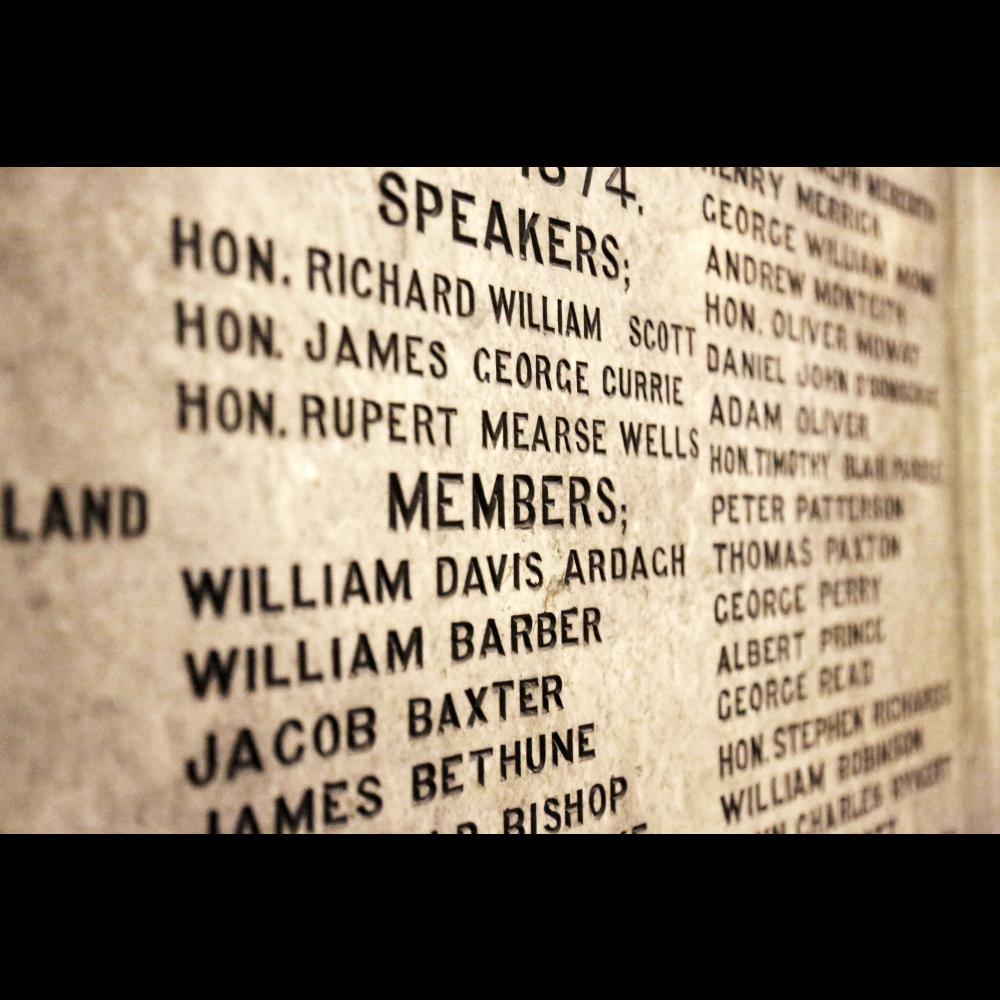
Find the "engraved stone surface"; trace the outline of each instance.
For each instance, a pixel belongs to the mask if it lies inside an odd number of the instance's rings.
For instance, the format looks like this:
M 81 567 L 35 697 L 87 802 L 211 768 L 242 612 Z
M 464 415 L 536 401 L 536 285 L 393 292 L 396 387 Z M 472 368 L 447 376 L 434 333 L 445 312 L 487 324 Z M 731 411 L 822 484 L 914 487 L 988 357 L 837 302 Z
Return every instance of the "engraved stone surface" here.
M 955 334 L 949 322 L 955 183 L 943 168 L 504 168 L 11 169 L 0 172 L 2 511 L 0 630 L 0 823 L 4 832 L 933 832 L 966 830 L 964 720 L 974 695 L 961 655 Z

